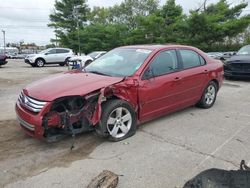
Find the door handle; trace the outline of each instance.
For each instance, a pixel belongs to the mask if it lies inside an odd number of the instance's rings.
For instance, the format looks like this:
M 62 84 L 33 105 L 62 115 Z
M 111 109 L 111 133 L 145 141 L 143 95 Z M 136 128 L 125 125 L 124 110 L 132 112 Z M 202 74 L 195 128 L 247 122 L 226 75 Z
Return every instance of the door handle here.
M 208 70 L 204 70 L 203 72 L 204 74 L 208 73 Z
M 176 77 L 175 76 L 174 81 L 180 81 L 182 79 L 180 77 Z

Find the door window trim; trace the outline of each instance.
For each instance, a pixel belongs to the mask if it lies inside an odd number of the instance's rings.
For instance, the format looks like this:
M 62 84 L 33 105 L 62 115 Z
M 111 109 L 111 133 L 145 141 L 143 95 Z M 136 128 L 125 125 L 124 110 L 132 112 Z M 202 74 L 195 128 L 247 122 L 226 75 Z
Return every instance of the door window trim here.
M 176 50 L 177 52 L 180 64 L 180 69 L 183 70 L 181 71 L 190 69 L 200 67 L 207 65 L 207 62 L 204 57 L 197 52 L 197 51 L 190 49 L 183 48 L 179 48 Z M 192 67 L 186 68 L 184 68 L 183 64 L 184 64 L 180 51 L 181 50 L 186 50 L 191 51 L 197 54 L 199 58 L 200 65 Z M 200 59 L 201 57 L 204 61 L 206 63 L 202 65 L 201 63 L 201 59 Z
M 148 80 L 144 78 L 144 76 L 146 73 L 148 69 L 160 53 L 167 51 L 175 51 L 177 63 L 178 69 L 175 70 L 175 71 L 167 73 L 160 75 L 158 75 L 151 78 L 155 78 L 171 74 L 181 71 L 182 71 L 182 64 L 180 64 L 179 58 L 178 56 L 177 49 L 175 48 L 171 49 L 164 49 L 157 52 L 151 59 L 147 65 L 142 72 L 140 76 L 140 79 L 143 80 Z

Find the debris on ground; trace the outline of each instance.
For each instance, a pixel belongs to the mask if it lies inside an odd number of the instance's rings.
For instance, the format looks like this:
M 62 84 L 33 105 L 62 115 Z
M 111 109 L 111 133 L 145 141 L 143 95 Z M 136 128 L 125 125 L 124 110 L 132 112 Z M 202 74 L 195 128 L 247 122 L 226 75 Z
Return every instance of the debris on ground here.
M 89 188 L 113 188 L 117 187 L 119 178 L 116 174 L 110 171 L 106 170 L 102 171 L 104 172 L 101 172 L 98 176 L 91 180 L 90 184 L 86 187 Z

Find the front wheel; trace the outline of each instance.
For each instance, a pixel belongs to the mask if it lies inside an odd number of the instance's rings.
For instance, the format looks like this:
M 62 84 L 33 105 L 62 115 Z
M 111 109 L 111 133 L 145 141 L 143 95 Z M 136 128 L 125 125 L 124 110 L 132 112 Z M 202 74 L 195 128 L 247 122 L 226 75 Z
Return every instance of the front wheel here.
M 106 102 L 103 106 L 102 110 L 103 110 L 102 116 L 100 121 L 96 127 L 96 130 L 97 134 L 103 137 L 107 137 L 112 141 L 120 141 L 125 139 L 135 134 L 136 130 L 136 114 L 130 104 L 122 100 L 113 100 Z
M 201 99 L 198 103 L 197 106 L 203 108 L 207 109 L 212 107 L 214 104 L 216 100 L 218 89 L 218 88 L 217 84 L 213 81 L 211 81 L 207 86 L 203 94 Z
M 46 62 L 42 59 L 38 59 L 35 61 L 35 65 L 38 67 L 43 67 L 45 63 Z

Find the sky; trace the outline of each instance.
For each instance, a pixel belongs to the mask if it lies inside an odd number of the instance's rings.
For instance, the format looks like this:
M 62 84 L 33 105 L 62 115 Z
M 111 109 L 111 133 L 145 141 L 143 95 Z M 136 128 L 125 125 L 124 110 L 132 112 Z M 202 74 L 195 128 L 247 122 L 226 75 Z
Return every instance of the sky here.
M 6 43 L 11 42 L 18 42 L 22 40 L 26 43 L 34 42 L 38 45 L 45 45 L 50 43 L 50 39 L 54 37 L 53 29 L 46 27 L 49 22 L 49 15 L 52 11 L 54 7 L 55 0 L 0 0 L 0 31 L 5 30 L 6 36 Z M 186 13 L 191 9 L 197 8 L 204 0 L 176 0 L 176 3 L 181 5 Z M 88 0 L 89 7 L 98 6 L 102 6 L 106 7 L 111 6 L 115 4 L 119 4 L 123 0 Z M 3 34 L 4 33 L 0 32 L 0 46 L 3 46 Z M 217 2 L 219 0 L 208 0 L 209 3 Z M 231 0 L 231 2 L 236 3 L 242 0 Z M 162 5 L 166 0 L 160 0 Z M 250 0 L 246 1 L 250 2 Z

